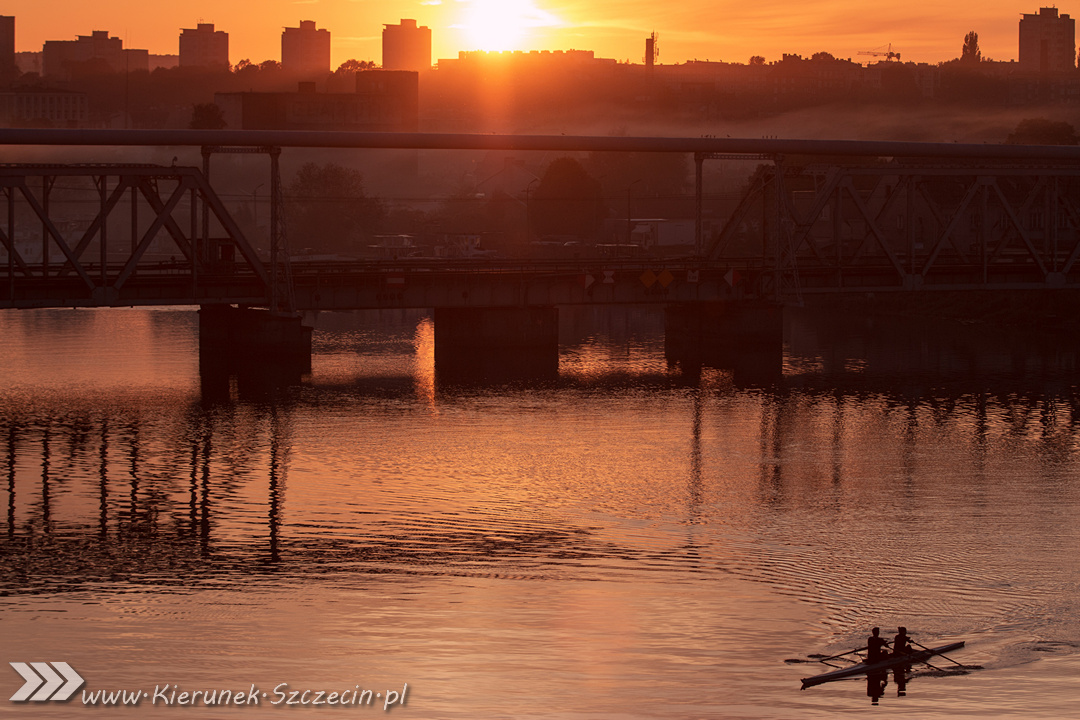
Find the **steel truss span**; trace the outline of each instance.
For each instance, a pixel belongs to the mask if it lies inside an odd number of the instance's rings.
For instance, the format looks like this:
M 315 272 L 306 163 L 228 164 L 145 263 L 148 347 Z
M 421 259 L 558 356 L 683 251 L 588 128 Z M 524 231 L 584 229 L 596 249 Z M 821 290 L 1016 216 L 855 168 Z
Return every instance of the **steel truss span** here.
M 1080 167 L 1070 164 L 913 161 L 896 159 L 855 164 L 795 164 L 781 160 L 759 167 L 735 210 L 706 252 L 713 261 L 760 257 L 774 270 L 757 292 L 785 296 L 816 292 L 944 289 L 1063 287 L 1080 283 L 1077 261 L 1080 256 Z
M 239 302 L 266 303 L 271 280 L 263 263 L 198 168 L 143 165 L 0 165 L 0 200 L 6 208 L 6 222 L 0 221 L 0 307 L 38 307 L 192 303 L 208 298 L 233 297 Z M 61 226 L 49 212 L 62 202 L 70 202 L 75 194 L 81 204 L 95 208 L 92 216 L 78 227 Z M 199 233 L 199 210 L 215 221 L 215 233 L 211 238 Z M 35 226 L 39 229 L 31 241 L 19 243 L 17 216 L 23 221 L 20 227 Z M 159 258 L 167 251 L 169 260 L 146 260 L 150 247 L 156 247 Z M 184 209 L 189 217 L 188 224 L 177 220 Z M 236 284 L 239 277 L 244 277 L 243 290 Z
M 736 298 L 780 300 L 806 293 L 1080 286 L 1080 147 L 723 138 L 654 138 L 385 133 L 158 130 L 137 131 L 0 129 L 1 144 L 69 146 L 197 146 L 203 148 L 205 169 L 140 165 L 0 165 L 0 200 L 6 203 L 6 223 L 0 215 L 0 307 L 39 307 L 229 303 L 288 310 L 529 303 L 682 302 Z M 284 231 L 276 231 L 266 258 L 260 256 L 214 192 L 208 179 L 209 155 L 216 152 L 268 152 L 275 180 L 280 147 L 386 148 L 448 150 L 687 152 L 695 157 L 696 243 L 692 258 L 547 264 L 474 261 L 463 267 L 439 261 L 350 264 L 316 267 L 290 262 Z M 702 169 L 706 161 L 737 156 L 759 164 L 744 195 L 717 231 L 706 238 L 702 220 L 707 201 Z M 63 193 L 58 178 L 78 178 L 92 196 L 96 213 L 80 227 L 61 226 L 54 213 Z M 274 191 L 275 220 L 283 202 Z

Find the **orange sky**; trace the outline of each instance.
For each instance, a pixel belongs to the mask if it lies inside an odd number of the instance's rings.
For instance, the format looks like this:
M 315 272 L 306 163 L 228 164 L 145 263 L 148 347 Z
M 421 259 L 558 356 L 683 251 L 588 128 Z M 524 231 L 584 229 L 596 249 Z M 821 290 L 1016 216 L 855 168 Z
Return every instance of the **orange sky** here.
M 857 60 L 871 59 L 856 53 L 890 44 L 907 60 L 936 62 L 957 57 L 966 31 L 978 31 L 984 57 L 1000 60 L 1016 59 L 1019 14 L 1038 12 L 1038 5 L 1025 6 L 994 0 L 952 3 L 878 3 L 871 6 L 846 0 L 812 0 L 808 2 L 683 0 L 670 6 L 650 0 L 223 0 L 162 3 L 139 0 L 103 0 L 94 4 L 72 0 L 9 0 L 2 12 L 16 17 L 16 50 L 39 50 L 46 39 L 69 39 L 103 29 L 126 40 L 124 45 L 163 54 L 178 52 L 178 31 L 204 20 L 230 33 L 230 61 L 280 59 L 280 30 L 306 18 L 331 31 L 333 65 L 350 58 L 381 60 L 381 26 L 403 18 L 414 18 L 433 29 L 433 59 L 452 57 L 464 49 L 593 49 L 598 56 L 641 63 L 645 37 L 654 30 L 660 34 L 660 63 L 670 64 L 693 59 L 745 62 L 755 53 L 774 61 L 785 51 L 808 55 L 821 50 Z M 1080 9 L 1064 5 L 1060 12 L 1076 14 Z

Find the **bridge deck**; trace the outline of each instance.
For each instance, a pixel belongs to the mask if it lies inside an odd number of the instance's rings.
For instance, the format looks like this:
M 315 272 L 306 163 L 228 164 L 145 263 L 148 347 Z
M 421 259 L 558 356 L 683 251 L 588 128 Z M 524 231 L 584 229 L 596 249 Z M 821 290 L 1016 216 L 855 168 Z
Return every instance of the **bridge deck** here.
M 314 310 L 598 304 L 659 304 L 761 297 L 776 279 L 770 261 L 759 258 L 722 261 L 676 259 L 511 261 L 486 259 L 465 261 L 411 260 L 406 261 L 294 263 L 292 273 L 296 310 Z M 140 268 L 116 294 L 89 291 L 76 275 L 57 276 L 55 267 L 51 276 L 6 274 L 0 266 L 0 308 L 17 308 L 229 304 L 267 306 L 265 287 L 259 277 L 243 265 L 193 276 L 186 263 L 161 263 Z M 785 288 L 787 297 L 803 294 L 995 289 L 1042 289 L 1054 287 L 1080 287 L 1080 273 L 1061 274 L 1047 281 L 1031 259 L 1015 258 L 983 268 L 955 261 L 939 263 L 931 274 L 898 276 L 891 264 L 869 263 L 839 267 L 807 262 L 798 266 L 797 285 Z M 89 263 L 86 270 L 95 277 L 101 268 Z M 121 265 L 106 266 L 106 275 L 113 275 Z

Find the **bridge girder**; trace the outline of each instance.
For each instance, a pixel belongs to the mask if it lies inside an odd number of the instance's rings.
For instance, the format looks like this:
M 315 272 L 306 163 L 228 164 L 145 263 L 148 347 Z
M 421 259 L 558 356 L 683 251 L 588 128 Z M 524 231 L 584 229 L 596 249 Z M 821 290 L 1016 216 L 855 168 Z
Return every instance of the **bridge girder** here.
M 0 283 L 0 295 L 7 295 L 8 304 L 19 305 L 19 290 L 36 279 L 41 287 L 50 284 L 63 289 L 63 304 L 112 304 L 120 302 L 122 291 L 137 273 L 183 276 L 188 287 L 185 294 L 193 299 L 206 295 L 222 268 L 221 254 L 211 252 L 221 247 L 233 248 L 223 256 L 241 257 L 240 272 L 251 275 L 266 292 L 260 293 L 265 299 L 270 287 L 270 276 L 258 255 L 199 169 L 193 167 L 111 164 L 86 165 L 0 165 L 0 192 L 7 205 L 7 223 L 0 222 L 0 251 L 7 259 L 7 283 Z M 93 216 L 78 213 L 82 222 L 73 221 L 69 196 L 67 219 L 62 221 L 56 215 L 55 192 L 94 194 L 94 200 L 80 199 L 79 204 L 96 203 Z M 165 239 L 182 259 L 148 265 L 144 259 L 154 243 Z M 196 213 L 200 204 L 216 221 L 223 236 L 210 238 L 205 230 L 200 234 Z M 109 231 L 125 200 L 130 221 L 126 238 L 115 239 Z M 175 216 L 185 198 L 190 212 L 190 229 L 186 232 Z M 56 186 L 59 178 L 86 179 L 91 187 Z M 40 248 L 38 258 L 28 261 L 24 255 L 32 247 Z M 39 229 L 28 242 L 18 240 L 32 233 L 28 227 L 38 223 Z M 55 261 L 50 257 L 53 248 L 63 257 Z M 96 258 L 86 257 L 92 246 L 97 248 Z M 30 296 L 25 302 L 35 304 Z
M 815 291 L 1011 286 L 1038 287 L 1080 284 L 1076 266 L 1080 251 L 1080 209 L 1074 199 L 1080 191 L 1080 148 L 1071 147 L 717 138 L 655 138 L 247 131 L 129 131 L 0 129 L 0 144 L 202 146 L 205 152 L 261 152 L 281 147 L 572 150 L 694 153 L 697 167 L 698 247 L 704 265 L 755 268 L 755 285 L 739 291 L 762 296 Z M 193 167 L 88 166 L 0 166 L 0 186 L 9 203 L 7 230 L 0 219 L 0 253 L 7 254 L 8 305 L 16 304 L 15 285 L 31 279 L 72 281 L 61 304 L 122 304 L 121 292 L 153 271 L 142 260 L 159 233 L 168 233 L 189 276 L 174 277 L 168 297 L 185 301 L 247 302 L 277 307 L 277 262 L 269 273 L 210 187 L 206 177 Z M 701 167 L 706 160 L 734 156 L 773 162 L 760 168 L 731 217 L 706 251 L 701 232 Z M 74 243 L 50 220 L 49 193 L 58 176 L 93 176 L 100 208 Z M 28 206 L 41 223 L 42 260 L 36 264 L 21 256 L 14 233 L 16 200 Z M 111 263 L 108 219 L 131 191 L 132 241 L 122 263 Z M 217 276 L 206 219 L 212 212 L 226 236 L 220 244 L 236 248 L 244 262 L 230 277 Z M 794 164 L 791 155 L 818 157 L 833 155 L 864 156 L 865 163 Z M 192 195 L 190 232 L 174 216 L 186 194 Z M 151 210 L 150 228 L 141 233 L 136 209 L 140 198 Z M 197 230 L 196 197 L 207 207 L 201 238 Z M 100 253 L 97 265 L 83 258 L 96 241 Z M 47 260 L 50 246 L 65 257 L 57 267 Z M 26 178 L 42 177 L 41 195 L 36 196 Z M 177 183 L 167 198 L 158 190 L 161 182 Z M 5 294 L 0 264 L 0 299 Z
M 757 290 L 778 295 L 806 292 L 864 289 L 893 290 L 929 287 L 1052 286 L 1080 283 L 1077 262 L 1080 257 L 1080 167 L 1071 164 L 929 163 L 892 161 L 860 164 L 792 165 L 779 158 L 774 165 L 760 165 L 730 218 L 704 253 L 710 261 L 729 261 L 752 256 L 768 258 L 774 268 L 770 287 Z

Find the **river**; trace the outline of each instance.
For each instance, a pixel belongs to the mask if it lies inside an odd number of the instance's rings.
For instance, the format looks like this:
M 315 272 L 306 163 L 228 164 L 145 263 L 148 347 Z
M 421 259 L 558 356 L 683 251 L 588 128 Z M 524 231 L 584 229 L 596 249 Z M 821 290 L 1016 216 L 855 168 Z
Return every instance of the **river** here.
M 550 718 L 824 718 L 865 715 L 871 703 L 864 680 L 800 689 L 800 678 L 830 669 L 806 659 L 860 647 L 875 624 L 890 636 L 900 624 L 925 645 L 967 641 L 951 658 L 981 668 L 965 674 L 918 672 L 900 696 L 892 678 L 873 713 L 883 716 L 1057 718 L 1073 710 L 1080 665 L 1080 403 L 1076 340 L 1016 337 L 969 325 L 829 319 L 798 310 L 788 316 L 782 376 L 748 386 L 722 367 L 688 371 L 664 360 L 663 314 L 650 308 L 562 309 L 559 375 L 542 381 L 447 383 L 435 372 L 432 321 L 423 311 L 320 315 L 310 375 L 297 386 L 269 390 L 234 381 L 224 395 L 202 392 L 195 311 L 167 308 L 0 312 L 0 476 L 0 636 L 4 662 L 67 662 L 87 683 L 68 701 L 10 702 L 24 682 L 13 668 L 0 671 L 0 716 L 26 718 L 117 717 L 99 692 L 129 691 L 141 718 L 281 717 Z M 231 704 L 181 703 L 179 693 L 228 689 L 249 704 Z

